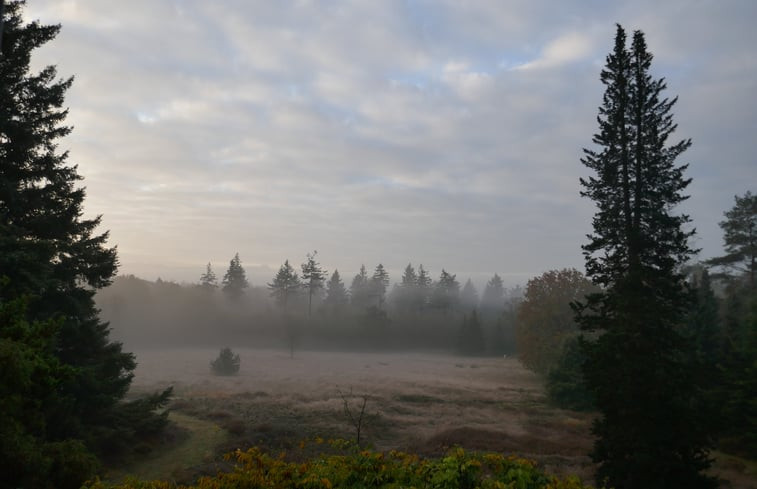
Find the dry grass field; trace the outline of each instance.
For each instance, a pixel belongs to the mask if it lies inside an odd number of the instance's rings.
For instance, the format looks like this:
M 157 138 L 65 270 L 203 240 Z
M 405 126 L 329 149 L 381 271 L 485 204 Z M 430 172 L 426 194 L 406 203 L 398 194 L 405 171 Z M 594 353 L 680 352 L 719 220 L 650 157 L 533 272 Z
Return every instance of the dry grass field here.
M 355 429 L 345 412 L 345 399 L 354 416 L 367 396 L 362 440 L 380 450 L 401 449 L 431 456 L 444 453 L 453 444 L 469 449 L 514 453 L 537 461 L 547 472 L 559 475 L 575 474 L 590 482 L 594 468 L 587 454 L 592 444 L 590 429 L 592 415 L 557 409 L 548 405 L 540 379 L 511 358 L 474 358 L 424 353 L 389 353 L 297 352 L 291 359 L 288 351 L 240 349 L 241 369 L 237 376 L 225 377 L 213 376 L 208 363 L 218 355 L 218 349 L 137 351 L 138 364 L 132 390 L 134 396 L 173 385 L 175 397 L 171 406 L 177 436 L 166 448 L 125 469 L 138 476 L 188 482 L 200 474 L 212 475 L 225 467 L 221 455 L 236 448 L 256 445 L 276 452 L 284 450 L 297 454 L 300 440 L 318 437 L 355 439 Z M 747 468 L 719 464 L 717 473 L 734 481 L 733 487 L 753 487 L 751 475 L 739 477 Z M 112 475 L 120 478 L 123 470 Z

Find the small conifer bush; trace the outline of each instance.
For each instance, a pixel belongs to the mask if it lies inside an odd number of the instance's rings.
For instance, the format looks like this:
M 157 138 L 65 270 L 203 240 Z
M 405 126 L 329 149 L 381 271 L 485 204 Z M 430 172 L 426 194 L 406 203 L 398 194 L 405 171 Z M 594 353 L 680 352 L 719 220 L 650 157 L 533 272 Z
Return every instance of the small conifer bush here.
M 228 347 L 221 349 L 218 357 L 211 362 L 211 370 L 216 375 L 234 375 L 239 371 L 240 365 L 240 359 L 238 354 L 234 354 L 232 350 Z

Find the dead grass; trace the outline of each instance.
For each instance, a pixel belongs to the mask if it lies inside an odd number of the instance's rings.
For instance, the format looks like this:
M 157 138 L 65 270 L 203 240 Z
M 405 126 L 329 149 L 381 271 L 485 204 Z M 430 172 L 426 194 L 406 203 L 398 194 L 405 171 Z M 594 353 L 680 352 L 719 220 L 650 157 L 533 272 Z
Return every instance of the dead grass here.
M 455 444 L 473 450 L 488 450 L 515 454 L 536 460 L 546 471 L 558 475 L 574 474 L 590 482 L 594 468 L 587 454 L 593 442 L 590 432 L 592 415 L 561 410 L 548 406 L 540 379 L 511 358 L 477 358 L 474 364 L 459 356 L 412 353 L 373 353 L 297 352 L 292 359 L 287 351 L 237 349 L 242 363 L 238 376 L 218 377 L 211 374 L 207 363 L 218 353 L 215 349 L 138 351 L 138 365 L 132 391 L 141 394 L 174 384 L 173 419 L 194 429 L 196 436 L 150 463 L 150 468 L 134 467 L 138 475 L 183 481 L 215 469 L 220 453 L 256 445 L 271 451 L 293 450 L 303 457 L 309 454 L 296 452 L 300 441 L 306 438 L 351 438 L 355 433 L 345 416 L 339 391 L 371 396 L 366 410 L 374 415 L 363 436 L 379 450 L 408 449 L 428 456 L 441 454 Z M 719 456 L 717 475 L 733 480 L 737 487 L 756 488 L 749 468 Z M 209 425 L 214 427 L 216 435 L 210 436 Z

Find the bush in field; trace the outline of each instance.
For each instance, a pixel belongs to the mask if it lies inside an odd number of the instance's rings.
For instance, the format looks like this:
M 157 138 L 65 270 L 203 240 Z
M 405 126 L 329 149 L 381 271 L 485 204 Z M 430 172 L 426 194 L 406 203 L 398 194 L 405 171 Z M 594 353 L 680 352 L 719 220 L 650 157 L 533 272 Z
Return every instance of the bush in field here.
M 211 368 L 213 373 L 217 375 L 234 375 L 239 371 L 240 365 L 240 359 L 238 354 L 234 354 L 230 348 L 226 347 L 220 350 L 220 352 L 218 357 L 211 362 Z
M 363 488 L 430 487 L 442 489 L 474 488 L 565 489 L 586 489 L 577 478 L 560 479 L 546 475 L 537 469 L 532 461 L 494 453 L 471 453 L 455 447 L 444 457 L 437 459 L 423 459 L 413 454 L 394 451 L 386 453 L 360 449 L 347 441 L 330 442 L 331 448 L 338 454 L 322 455 L 304 462 L 287 462 L 285 455 L 272 457 L 255 448 L 244 451 L 238 450 L 226 457 L 237 461 L 237 466 L 234 471 L 200 479 L 192 488 L 203 489 L 218 489 L 244 487 L 255 487 L 277 489 L 300 488 Z M 98 481 L 86 487 L 90 489 L 169 489 L 178 487 L 172 483 L 156 481 L 150 482 L 131 481 L 119 486 L 113 486 Z M 324 443 L 317 438 L 316 443 Z

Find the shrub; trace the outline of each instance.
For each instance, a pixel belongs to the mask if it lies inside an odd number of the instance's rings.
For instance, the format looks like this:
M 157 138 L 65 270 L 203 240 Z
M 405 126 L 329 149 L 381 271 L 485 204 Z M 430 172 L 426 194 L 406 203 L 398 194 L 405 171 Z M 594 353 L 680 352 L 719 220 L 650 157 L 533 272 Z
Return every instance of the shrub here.
M 234 375 L 239 371 L 240 365 L 240 359 L 238 354 L 234 354 L 230 348 L 226 347 L 220 350 L 220 352 L 217 358 L 211 362 L 211 368 L 213 373 L 217 375 Z
M 424 459 L 412 454 L 394 451 L 386 453 L 360 449 L 354 444 L 341 440 L 330 442 L 331 449 L 341 453 L 324 454 L 303 462 L 288 461 L 286 455 L 271 456 L 254 447 L 246 451 L 239 450 L 226 456 L 237 463 L 234 471 L 200 479 L 192 489 L 221 489 L 246 487 L 279 489 L 310 488 L 337 489 L 367 488 L 430 487 L 442 489 L 478 488 L 487 489 L 517 488 L 522 489 L 587 489 L 577 478 L 558 479 L 544 474 L 531 461 L 499 454 L 467 452 L 460 448 L 454 448 L 444 457 L 437 459 Z M 176 485 L 166 482 L 141 482 L 133 480 L 119 486 L 112 486 L 98 481 L 87 487 L 91 489 L 174 489 Z M 323 439 L 316 439 L 316 443 L 324 443 Z

